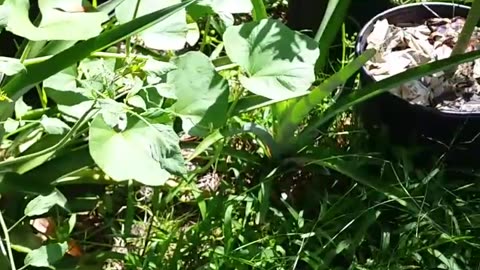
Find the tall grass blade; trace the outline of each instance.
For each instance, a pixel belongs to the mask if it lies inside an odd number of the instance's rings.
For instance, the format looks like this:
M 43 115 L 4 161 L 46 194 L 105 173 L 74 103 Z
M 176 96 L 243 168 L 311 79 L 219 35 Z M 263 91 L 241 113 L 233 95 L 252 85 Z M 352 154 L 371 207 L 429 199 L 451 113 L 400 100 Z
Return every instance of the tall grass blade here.
M 339 30 L 344 22 L 347 10 L 350 4 L 350 0 L 329 0 L 326 10 L 321 23 L 315 35 L 315 39 L 319 44 L 321 54 L 317 61 L 316 66 L 316 70 L 322 70 L 324 67 L 328 59 L 328 52 L 330 47 L 337 36 Z
M 474 51 L 465 54 L 457 55 L 451 57 L 426 64 L 415 67 L 398 74 L 366 86 L 362 89 L 356 91 L 339 100 L 318 117 L 316 121 L 312 121 L 309 125 L 300 135 L 301 139 L 298 141 L 302 141 L 303 139 L 315 137 L 317 128 L 325 123 L 338 114 L 343 112 L 356 105 L 368 99 L 388 91 L 393 88 L 398 87 L 407 82 L 421 78 L 427 75 L 442 71 L 460 64 L 472 61 L 480 57 L 480 51 Z
M 280 134 L 279 138 L 281 138 L 280 144 L 292 139 L 295 131 L 308 114 L 330 94 L 339 86 L 343 85 L 351 77 L 371 58 L 375 55 L 376 51 L 373 49 L 369 49 L 359 56 L 338 72 L 333 75 L 311 91 L 308 95 L 301 98 L 284 114 L 281 120 Z

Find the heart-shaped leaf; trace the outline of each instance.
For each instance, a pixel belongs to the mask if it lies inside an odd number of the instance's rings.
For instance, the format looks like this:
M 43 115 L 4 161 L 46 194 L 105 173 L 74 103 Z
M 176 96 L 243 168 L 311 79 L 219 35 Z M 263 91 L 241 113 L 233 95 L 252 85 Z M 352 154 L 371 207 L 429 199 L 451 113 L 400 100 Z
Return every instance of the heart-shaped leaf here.
M 136 180 L 146 185 L 161 185 L 173 174 L 180 174 L 185 172 L 184 161 L 180 151 L 179 142 L 179 138 L 170 126 L 159 124 L 148 124 L 142 120 L 130 116 L 127 121 L 128 125 L 124 131 L 118 132 L 107 124 L 99 113 L 91 123 L 89 138 L 89 147 L 91 156 L 99 167 L 114 180 L 121 181 L 132 179 Z
M 174 86 L 175 94 L 178 100 L 171 109 L 182 118 L 183 127 L 184 131 L 192 135 L 198 136 L 202 136 L 212 128 L 217 128 L 225 123 L 228 106 L 229 87 L 227 81 L 215 71 L 214 66 L 206 55 L 199 52 L 190 52 L 181 56 L 174 61 L 177 66 L 176 70 L 170 72 L 167 77 L 167 82 Z
M 143 39 L 146 47 L 158 50 L 178 50 L 184 48 L 187 38 L 188 27 L 186 20 L 186 10 L 181 10 L 167 19 L 147 29 L 138 35 Z M 141 16 L 181 2 L 181 0 L 164 0 L 160 1 L 156 0 L 141 0 L 138 6 L 137 16 Z M 126 0 L 117 7 L 115 13 L 117 18 L 120 23 L 124 23 L 132 20 L 136 9 L 138 0 Z
M 272 19 L 264 19 L 258 22 L 251 22 L 237 26 L 232 26 L 227 29 L 223 36 L 226 51 L 230 59 L 241 66 L 248 75 L 240 77 L 240 81 L 245 88 L 256 94 L 270 99 L 287 98 L 299 92 L 306 92 L 315 79 L 314 66 L 319 54 L 319 50 L 316 42 L 307 36 L 291 30 L 280 22 Z
M 7 30 L 15 34 L 34 41 L 45 40 L 84 40 L 98 35 L 102 30 L 101 23 L 108 19 L 108 14 L 101 12 L 83 12 L 82 0 L 45 0 L 39 1 L 39 7 L 42 17 L 41 21 L 38 27 L 34 26 L 29 18 L 29 0 L 6 0 L 4 4 L 8 8 L 9 12 L 8 17 Z

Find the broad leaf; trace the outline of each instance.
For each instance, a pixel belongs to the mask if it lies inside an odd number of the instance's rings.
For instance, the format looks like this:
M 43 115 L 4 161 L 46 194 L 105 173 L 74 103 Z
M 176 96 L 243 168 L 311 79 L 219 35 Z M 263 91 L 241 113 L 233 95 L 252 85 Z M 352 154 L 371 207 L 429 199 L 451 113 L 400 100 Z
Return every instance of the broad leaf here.
M 24 264 L 37 267 L 47 267 L 52 269 L 56 269 L 52 266 L 57 262 L 60 261 L 68 250 L 68 245 L 67 241 L 62 243 L 55 243 L 46 245 L 34 250 L 30 251 L 27 255 L 24 260 Z
M 70 130 L 70 127 L 58 118 L 51 118 L 45 115 L 42 115 L 42 117 L 40 121 L 41 126 L 43 127 L 46 133 L 51 134 L 57 135 L 61 135 L 65 133 L 69 130 Z
M 215 71 L 215 69 L 208 57 L 199 52 L 188 52 L 174 61 L 178 68 L 168 74 L 167 82 L 174 85 L 175 95 L 179 100 L 170 108 L 181 117 L 184 131 L 193 135 L 200 136 L 205 135 L 210 129 L 219 127 L 225 123 L 228 106 L 229 87 L 227 81 Z
M 146 47 L 152 48 L 158 50 L 179 50 L 185 47 L 188 29 L 186 19 L 186 13 L 184 9 L 169 18 L 152 26 L 138 35 L 143 39 Z M 180 0 L 164 0 L 160 1 L 156 0 L 141 0 L 138 7 L 137 16 L 141 16 L 181 2 Z M 120 23 L 125 23 L 132 20 L 136 9 L 138 0 L 126 0 L 117 7 L 115 12 L 117 18 Z
M 60 206 L 65 209 L 67 200 L 64 195 L 57 190 L 55 190 L 50 194 L 45 196 L 41 195 L 38 196 L 28 203 L 24 210 L 24 214 L 28 217 L 41 215 L 47 213 L 50 209 L 56 205 Z
M 270 19 L 264 19 L 258 22 L 251 22 L 238 26 L 230 26 L 224 34 L 225 49 L 230 59 L 241 66 L 248 75 L 240 77 L 240 81 L 245 88 L 254 93 L 271 99 L 282 98 L 292 96 L 298 92 L 306 92 L 315 79 L 314 65 L 319 55 L 319 50 L 315 41 L 307 36 L 291 30 L 280 22 Z
M 91 156 L 99 167 L 114 180 L 121 181 L 132 179 L 136 180 L 146 185 L 162 185 L 173 174 L 181 174 L 185 172 L 184 161 L 180 151 L 179 142 L 179 138 L 170 126 L 158 124 L 148 124 L 143 121 L 133 117 L 128 118 L 126 130 L 122 132 L 118 132 L 110 127 L 104 120 L 101 114 L 98 114 L 92 122 L 90 129 L 89 140 L 89 147 Z
M 7 30 L 17 35 L 34 41 L 45 40 L 84 40 L 98 35 L 102 30 L 101 23 L 108 19 L 108 14 L 101 12 L 82 12 L 82 0 L 39 0 L 39 6 L 42 17 L 39 27 L 34 26 L 29 18 L 29 0 L 6 0 L 4 4 L 9 7 L 10 13 L 8 16 Z
M 22 72 L 15 75 L 4 85 L 2 89 L 7 96 L 14 101 L 30 90 L 33 85 L 57 73 L 83 59 L 87 57 L 92 53 L 106 48 L 124 39 L 129 36 L 134 35 L 148 27 L 166 19 L 171 15 L 187 6 L 196 0 L 188 0 L 181 3 L 143 16 L 124 24 L 120 25 L 93 38 L 80 42 L 43 62 L 32 64 L 26 67 L 26 72 Z M 0 102 L 0 120 L 4 120 L 9 117 L 13 109 L 12 104 L 7 102 Z
M 0 57 L 0 73 L 3 73 L 8 76 L 11 76 L 15 74 L 20 72 L 25 69 L 25 66 L 21 63 L 19 59 L 6 57 Z

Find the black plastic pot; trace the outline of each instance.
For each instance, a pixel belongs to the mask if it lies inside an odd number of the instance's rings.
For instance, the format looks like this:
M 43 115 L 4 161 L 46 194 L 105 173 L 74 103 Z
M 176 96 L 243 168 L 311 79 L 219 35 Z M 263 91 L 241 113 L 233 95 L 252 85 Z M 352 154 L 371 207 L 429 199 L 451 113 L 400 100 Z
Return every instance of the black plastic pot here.
M 480 147 L 480 139 L 475 140 L 480 132 L 480 112 L 472 113 L 439 111 L 433 108 L 417 105 L 413 105 L 397 96 L 387 92 L 371 99 L 361 105 L 360 115 L 368 130 L 373 131 L 380 126 L 386 127 L 393 141 L 401 144 L 411 142 L 412 138 L 417 144 L 419 139 L 425 143 L 429 141 L 434 141 L 449 145 L 454 139 L 470 151 L 479 151 L 476 147 Z M 421 24 L 427 19 L 436 17 L 432 11 L 441 17 L 450 18 L 457 16 L 466 17 L 470 7 L 461 5 L 448 3 L 430 3 L 404 5 L 390 9 L 378 15 L 369 21 L 360 32 L 356 47 L 356 55 L 360 54 L 365 50 L 367 37 L 372 32 L 375 22 L 381 19 L 387 19 L 391 24 L 404 23 L 416 23 Z M 366 69 L 361 68 L 361 83 L 365 85 L 374 81 L 373 77 L 369 75 Z

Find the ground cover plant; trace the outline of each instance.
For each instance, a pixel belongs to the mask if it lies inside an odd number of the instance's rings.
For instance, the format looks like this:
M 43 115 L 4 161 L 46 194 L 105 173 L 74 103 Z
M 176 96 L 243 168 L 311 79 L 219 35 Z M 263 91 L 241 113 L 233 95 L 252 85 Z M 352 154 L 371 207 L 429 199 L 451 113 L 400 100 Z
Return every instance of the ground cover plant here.
M 346 32 L 347 0 L 329 1 L 317 32 L 310 36 L 289 28 L 285 19 L 286 1 L 236 0 L 171 0 L 165 1 L 143 0 L 80 1 L 74 0 L 5 0 L 0 7 L 2 19 L 0 70 L 2 74 L 0 113 L 1 120 L 0 201 L 0 269 L 476 269 L 480 268 L 478 221 L 477 177 L 474 171 L 449 168 L 443 165 L 441 156 L 432 156 L 430 164 L 421 168 L 413 164 L 412 153 L 418 149 L 395 146 L 366 134 L 354 113 L 355 105 L 406 82 L 480 58 L 480 52 L 474 51 L 416 67 L 373 84 L 359 86 L 356 76 L 358 70 L 376 53 L 371 49 L 356 58 L 353 53 L 355 34 Z

